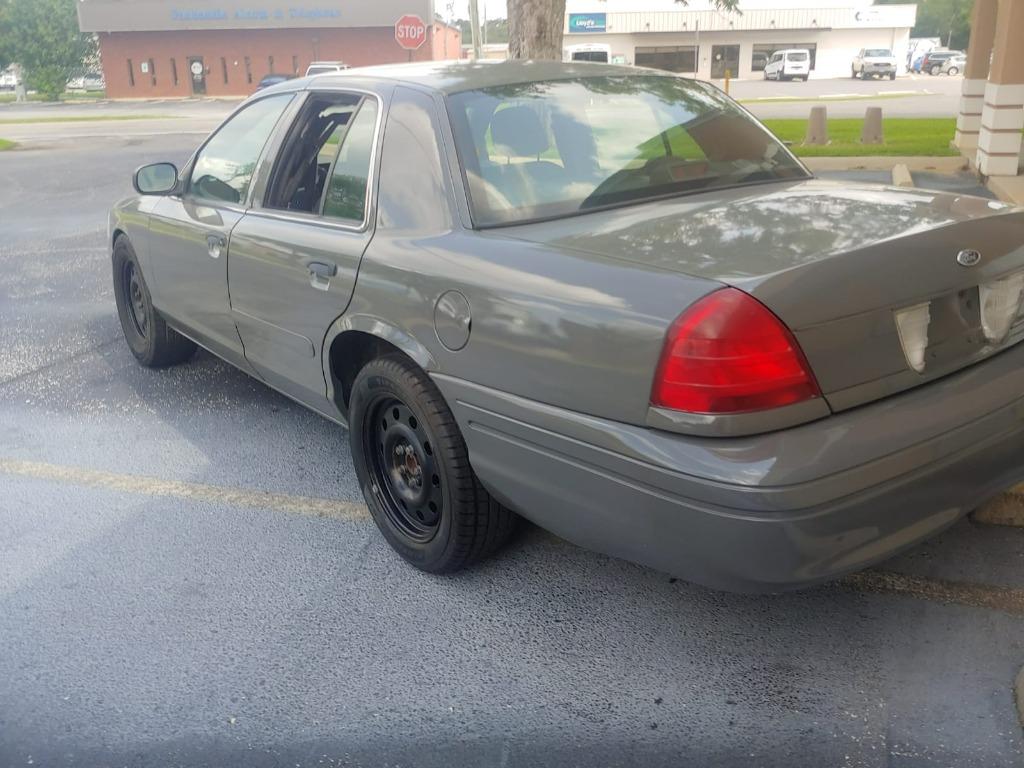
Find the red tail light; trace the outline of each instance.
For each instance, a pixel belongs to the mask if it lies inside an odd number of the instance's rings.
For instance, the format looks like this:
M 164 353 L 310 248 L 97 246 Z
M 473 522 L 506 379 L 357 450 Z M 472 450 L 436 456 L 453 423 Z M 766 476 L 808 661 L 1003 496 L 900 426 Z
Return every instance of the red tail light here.
M 710 294 L 689 307 L 673 324 L 668 333 L 652 390 L 651 403 L 656 406 L 695 413 L 722 414 L 769 409 L 792 404 L 820 396 L 820 390 L 792 333 L 772 312 L 751 296 L 735 288 L 726 288 Z

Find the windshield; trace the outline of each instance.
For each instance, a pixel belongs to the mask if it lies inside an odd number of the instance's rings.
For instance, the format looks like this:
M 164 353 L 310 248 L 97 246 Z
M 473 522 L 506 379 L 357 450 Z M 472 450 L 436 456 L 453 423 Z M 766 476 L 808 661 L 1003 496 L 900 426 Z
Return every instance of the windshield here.
M 716 88 L 703 83 L 665 76 L 616 76 L 513 84 L 450 95 L 449 109 L 477 226 L 490 226 L 568 215 L 590 209 L 727 186 L 806 177 L 808 173 L 771 134 Z
M 865 51 L 865 56 L 870 57 L 891 57 L 891 51 L 888 49 L 869 49 Z

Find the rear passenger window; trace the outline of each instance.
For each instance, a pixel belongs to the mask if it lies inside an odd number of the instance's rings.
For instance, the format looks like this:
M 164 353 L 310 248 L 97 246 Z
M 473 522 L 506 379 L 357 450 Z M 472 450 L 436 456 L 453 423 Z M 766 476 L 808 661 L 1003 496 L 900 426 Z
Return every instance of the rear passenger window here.
M 365 217 L 370 168 L 374 143 L 378 109 L 376 100 L 369 98 L 364 100 L 342 141 L 328 184 L 323 210 L 324 216 L 362 223 Z
M 361 223 L 365 215 L 367 190 L 378 108 L 377 99 L 354 94 L 312 94 L 297 118 L 279 155 L 264 201 L 264 207 Z

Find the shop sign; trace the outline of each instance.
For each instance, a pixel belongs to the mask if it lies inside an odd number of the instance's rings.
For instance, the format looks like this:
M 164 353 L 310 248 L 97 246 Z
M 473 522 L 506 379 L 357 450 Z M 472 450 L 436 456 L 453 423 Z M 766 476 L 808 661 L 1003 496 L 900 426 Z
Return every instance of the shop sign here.
M 606 32 L 606 13 L 570 13 L 568 29 L 569 33 L 589 33 Z

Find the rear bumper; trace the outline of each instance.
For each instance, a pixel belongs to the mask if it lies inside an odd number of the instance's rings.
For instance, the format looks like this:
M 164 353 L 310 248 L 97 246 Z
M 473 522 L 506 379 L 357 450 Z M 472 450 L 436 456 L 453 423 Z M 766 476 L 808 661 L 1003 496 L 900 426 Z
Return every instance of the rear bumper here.
M 451 405 L 468 444 L 475 471 L 493 494 L 529 519 L 572 542 L 710 586 L 737 591 L 777 591 L 811 585 L 872 565 L 942 530 L 987 499 L 1024 478 L 1024 347 L 1012 349 L 972 369 L 886 400 L 796 428 L 749 438 L 692 438 L 599 419 L 526 400 L 439 375 L 435 379 Z

